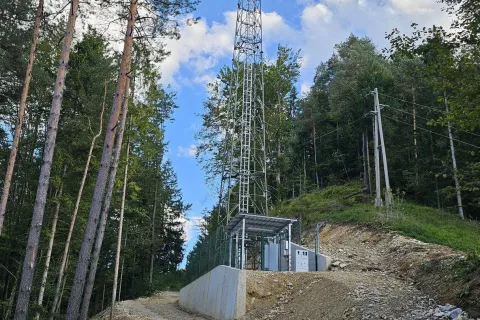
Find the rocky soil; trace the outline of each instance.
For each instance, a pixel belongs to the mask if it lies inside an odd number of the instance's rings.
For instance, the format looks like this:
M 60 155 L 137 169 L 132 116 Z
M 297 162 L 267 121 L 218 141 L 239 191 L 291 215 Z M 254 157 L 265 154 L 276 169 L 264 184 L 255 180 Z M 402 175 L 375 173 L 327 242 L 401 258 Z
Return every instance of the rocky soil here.
M 453 306 L 441 306 L 407 282 L 393 277 L 385 272 L 376 271 L 370 272 L 331 272 L 314 274 L 310 273 L 269 273 L 252 271 L 247 274 L 247 314 L 243 320 L 290 319 L 308 320 L 319 319 L 325 320 L 342 319 L 398 319 L 421 320 L 455 319 L 457 320 L 470 319 L 463 311 Z
M 247 283 L 247 303 L 248 313 L 244 320 L 263 319 L 437 319 L 475 319 L 480 315 L 480 288 L 475 277 L 465 278 L 455 276 L 454 265 L 466 260 L 463 254 L 446 247 L 426 243 L 391 232 L 380 231 L 366 227 L 347 225 L 326 225 L 322 230 L 320 239 L 322 252 L 333 258 L 332 271 L 325 273 L 275 273 L 249 272 Z M 304 244 L 313 249 L 314 241 L 312 230 L 307 230 Z M 461 295 L 466 289 L 470 290 L 468 296 Z M 470 318 L 463 309 L 470 311 Z
M 440 303 L 457 305 L 468 311 L 472 316 L 480 317 L 480 269 L 470 274 L 462 274 L 458 267 L 467 262 L 464 254 L 446 247 L 433 244 L 428 244 L 402 235 L 396 232 L 386 232 L 363 226 L 327 224 L 322 230 L 320 237 L 321 251 L 333 258 L 333 271 L 381 271 L 411 283 L 418 289 Z M 314 246 L 313 232 L 306 232 L 310 236 L 303 239 L 310 248 Z

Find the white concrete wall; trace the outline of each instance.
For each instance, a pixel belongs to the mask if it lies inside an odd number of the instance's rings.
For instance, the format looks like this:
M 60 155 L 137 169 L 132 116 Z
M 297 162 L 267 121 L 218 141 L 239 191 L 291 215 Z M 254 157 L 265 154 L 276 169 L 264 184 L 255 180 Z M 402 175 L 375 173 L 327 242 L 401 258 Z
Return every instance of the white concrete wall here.
M 318 267 L 318 271 L 328 271 L 331 265 L 332 261 L 330 257 L 321 254 L 317 254 Z
M 181 289 L 180 294 L 179 302 L 182 307 L 190 311 L 205 315 L 220 320 L 231 320 L 241 318 L 246 312 L 246 275 L 244 270 L 240 270 L 224 266 L 219 266 L 185 287 Z

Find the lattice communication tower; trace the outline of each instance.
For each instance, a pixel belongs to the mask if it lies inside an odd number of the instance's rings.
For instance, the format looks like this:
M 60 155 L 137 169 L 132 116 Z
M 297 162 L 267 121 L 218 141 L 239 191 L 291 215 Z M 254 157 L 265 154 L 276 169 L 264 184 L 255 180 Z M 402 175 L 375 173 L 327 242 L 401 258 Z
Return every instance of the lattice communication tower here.
M 268 214 L 268 195 L 266 169 L 265 123 L 264 100 L 263 59 L 261 4 L 261 0 L 239 0 L 238 4 L 235 39 L 230 90 L 230 98 L 228 106 L 228 126 L 226 135 L 225 156 L 227 160 L 222 177 L 220 197 L 226 204 L 226 221 L 238 214 Z M 227 195 L 224 199 L 222 195 Z

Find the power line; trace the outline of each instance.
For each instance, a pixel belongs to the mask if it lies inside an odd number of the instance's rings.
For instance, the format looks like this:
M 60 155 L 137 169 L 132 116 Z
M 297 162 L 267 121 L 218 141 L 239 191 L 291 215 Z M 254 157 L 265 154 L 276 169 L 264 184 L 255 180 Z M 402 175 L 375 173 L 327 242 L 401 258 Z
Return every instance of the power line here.
M 366 117 L 362 117 L 358 119 L 357 119 L 352 122 L 348 124 L 338 128 L 332 131 L 315 138 L 313 141 L 313 139 L 301 144 L 301 146 L 305 146 L 309 143 L 313 142 L 314 140 L 316 141 L 320 139 L 328 136 L 334 133 L 342 130 L 364 119 Z
M 385 94 L 379 93 L 379 95 L 380 95 L 391 98 L 392 99 L 406 103 L 412 104 L 421 107 L 428 109 L 429 109 L 438 113 L 444 114 L 445 116 L 445 111 L 439 110 L 438 109 L 433 107 L 420 104 L 409 101 L 391 96 Z
M 420 119 L 422 119 L 426 121 L 432 121 L 432 119 L 430 119 L 416 115 L 413 114 L 413 113 L 397 108 L 387 105 L 385 106 L 396 111 L 407 114 L 411 115 Z M 473 136 L 480 137 L 480 134 L 478 134 L 471 132 L 459 129 L 455 127 L 451 127 L 454 129 L 458 131 L 473 135 Z
M 354 124 L 364 119 L 364 117 L 362 117 L 348 124 L 338 128 L 321 136 L 317 137 L 317 140 L 330 135 L 347 127 L 349 127 Z
M 448 136 L 440 134 L 424 128 L 416 126 L 418 127 L 416 128 L 430 133 L 435 135 L 440 136 L 445 138 L 450 139 Z M 454 138 L 453 141 L 455 141 L 475 148 L 480 149 L 480 146 L 479 146 L 460 140 Z M 399 122 L 413 127 L 413 124 L 408 123 L 404 121 L 390 117 L 384 115 L 385 118 Z
M 403 101 L 403 102 L 419 106 L 428 108 L 434 110 L 435 110 L 435 108 L 426 106 L 411 102 L 401 99 L 392 97 L 384 94 L 380 94 L 389 97 L 396 100 Z M 480 134 L 477 134 L 472 132 L 457 128 L 452 126 L 452 128 L 456 130 L 457 131 L 472 135 L 480 138 Z M 409 114 L 413 116 L 413 113 L 406 111 L 387 105 L 385 105 L 385 106 L 398 111 Z M 415 116 L 419 118 L 427 121 L 431 121 L 433 119 L 429 119 L 416 115 Z M 445 112 L 438 110 L 435 111 L 440 112 L 445 115 Z

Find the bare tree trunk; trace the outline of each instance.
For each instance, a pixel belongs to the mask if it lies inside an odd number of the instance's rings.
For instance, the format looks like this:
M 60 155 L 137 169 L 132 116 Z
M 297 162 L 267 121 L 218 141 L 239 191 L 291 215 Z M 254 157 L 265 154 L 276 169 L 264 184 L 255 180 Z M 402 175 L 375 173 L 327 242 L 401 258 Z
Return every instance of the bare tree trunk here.
M 117 302 L 120 302 L 121 300 L 121 294 L 123 281 L 123 277 L 124 267 L 125 259 L 123 256 L 122 261 L 122 262 L 120 274 L 120 280 L 118 288 L 119 291 L 118 292 Z
M 114 319 L 113 318 L 114 310 L 115 306 L 117 289 L 118 278 L 120 257 L 121 249 L 121 245 L 123 226 L 125 203 L 126 196 L 128 175 L 129 161 L 129 154 L 130 150 L 129 139 L 127 139 L 126 160 L 125 170 L 124 174 L 123 189 L 122 198 L 120 212 L 120 217 L 118 234 L 116 255 L 114 276 L 112 298 L 110 313 L 110 320 Z
M 101 305 L 101 309 L 103 312 L 104 308 L 105 292 L 105 283 L 103 286 L 102 300 Z
M 64 164 L 62 176 L 62 181 L 59 189 L 55 197 L 57 202 L 55 208 L 54 216 L 53 218 L 51 231 L 47 253 L 45 263 L 44 271 L 42 277 L 39 295 L 38 298 L 38 305 L 42 307 L 46 283 L 47 281 L 53 247 L 56 231 L 58 219 L 61 203 L 61 199 L 63 192 L 64 179 L 66 172 L 67 168 L 67 164 Z M 37 311 L 36 318 L 38 320 L 40 315 Z
M 435 175 L 435 186 L 437 205 L 438 209 L 441 209 L 440 195 L 439 193 L 438 182 L 438 178 L 436 174 Z M 433 136 L 431 132 L 430 133 L 430 138 L 431 142 L 430 147 L 431 150 L 432 164 L 436 163 L 435 162 L 434 150 L 433 141 Z
M 461 188 L 458 176 L 457 164 L 456 159 L 454 143 L 454 139 L 452 129 L 450 122 L 449 120 L 448 122 L 448 132 L 450 143 L 452 162 L 453 173 L 456 191 L 456 194 L 458 210 L 461 219 L 465 219 L 464 214 L 463 206 L 462 203 Z M 446 92 L 444 92 L 444 93 L 446 112 L 448 114 L 450 110 L 449 109 L 448 101 Z
M 99 129 L 92 139 L 80 186 L 79 189 L 70 225 L 60 266 L 58 273 L 58 279 L 54 297 L 53 306 L 52 304 L 51 313 L 52 315 L 56 313 L 57 307 L 60 297 L 60 293 L 62 286 L 63 279 L 66 271 L 66 265 L 68 258 L 70 245 L 79 208 L 82 197 L 85 184 L 88 173 L 91 160 L 96 141 L 100 136 L 102 132 L 103 126 L 103 117 L 105 108 L 105 104 L 107 92 L 107 84 L 105 83 L 104 95 L 100 117 Z
M 95 241 L 94 247 L 90 264 L 90 268 L 80 311 L 80 319 L 86 319 L 88 315 L 89 304 L 94 285 L 97 267 L 100 256 L 109 210 L 115 182 L 118 165 L 120 159 L 124 133 L 125 129 L 128 110 L 128 87 L 130 82 L 127 78 L 124 102 L 122 110 L 122 116 L 120 121 L 115 144 L 115 152 L 113 162 L 112 161 L 110 176 L 102 212 L 100 218 L 99 227 Z
M 123 279 L 124 265 L 125 261 L 125 257 L 122 258 L 122 263 L 120 275 L 120 279 L 118 295 L 117 301 L 120 302 L 121 300 L 121 295 Z M 127 231 L 125 234 L 124 244 L 124 248 L 126 247 L 127 243 Z M 125 230 L 128 231 L 128 230 L 129 229 Z
M 18 280 L 20 276 L 21 268 L 19 265 L 15 276 L 14 277 L 14 281 L 10 295 L 8 302 L 8 306 L 5 315 L 5 319 L 10 319 L 11 313 L 13 309 L 13 304 L 14 304 L 16 289 L 17 291 Z
M 12 147 L 9 158 L 0 204 L 0 236 L 2 233 L 3 225 L 12 177 L 16 159 L 21 132 L 26 106 L 30 83 L 31 82 L 33 66 L 36 54 L 41 20 L 43 16 L 44 0 L 39 0 L 37 8 L 34 26 L 32 44 L 31 44 L 29 60 L 27 67 L 21 98 L 18 111 L 18 116 L 13 138 Z
M 54 313 L 58 313 L 58 312 L 60 308 L 63 297 L 65 286 L 67 281 L 67 277 L 65 276 L 63 279 L 63 281 L 60 293 L 59 299 L 56 306 L 55 307 Z M 66 273 L 68 269 L 69 261 L 70 256 L 68 254 L 66 262 L 65 273 Z M 50 319 L 53 319 L 54 314 L 53 313 L 50 315 Z
M 33 212 L 29 236 L 26 249 L 21 281 L 14 320 L 23 320 L 27 318 L 31 291 L 36 263 L 36 259 L 42 226 L 47 195 L 54 152 L 63 94 L 72 41 L 74 33 L 77 14 L 79 4 L 79 0 L 72 0 L 66 29 L 63 41 L 63 45 L 55 84 L 52 104 L 48 124 L 41 170 Z
M 156 212 L 157 204 L 158 184 L 156 180 L 155 183 L 154 204 L 152 218 L 151 240 L 151 255 L 150 264 L 149 281 L 150 289 L 154 288 L 153 287 L 153 277 L 154 257 L 154 251 L 155 231 L 155 224 Z
M 68 305 L 66 318 L 70 320 L 76 320 L 78 315 L 84 289 L 89 261 L 91 256 L 93 243 L 104 196 L 111 162 L 112 150 L 114 142 L 116 128 L 126 87 L 127 75 L 130 71 L 130 65 L 132 54 L 134 27 L 137 16 L 137 8 L 139 0 L 130 0 L 128 20 L 127 28 L 125 37 L 123 53 L 121 61 L 120 73 L 118 81 L 104 143 L 104 147 L 101 160 L 101 165 L 99 170 L 91 204 L 90 211 L 78 260 L 71 293 Z
M 307 174 L 306 159 L 306 150 L 304 149 L 303 166 L 303 172 L 304 176 L 303 183 L 303 191 L 306 193 Z M 302 193 L 302 188 L 300 188 L 299 196 L 300 195 L 301 197 Z
M 412 85 L 412 90 L 413 110 L 413 125 L 414 147 L 415 167 L 415 184 L 417 188 L 419 185 L 418 161 L 418 152 L 417 131 L 417 119 L 416 112 L 417 114 L 416 101 L 415 89 Z M 417 194 L 418 190 L 417 191 L 416 189 L 415 194 Z
M 16 273 L 14 277 L 14 275 L 10 273 L 14 279 L 14 282 L 12 286 L 10 296 L 9 296 L 7 308 L 5 314 L 5 319 L 10 319 L 10 318 L 13 308 L 15 297 L 16 292 L 18 283 L 18 278 L 19 280 L 21 270 L 21 266 L 19 265 Z
M 281 146 L 280 137 L 278 137 L 277 140 L 277 159 L 276 178 L 277 198 L 280 202 L 282 200 L 282 196 L 281 192 L 282 188 L 281 181 L 281 169 L 280 165 L 281 151 Z
M 321 188 L 320 187 L 320 184 L 318 172 L 318 168 L 317 153 L 316 133 L 316 125 L 314 121 L 312 125 L 313 127 L 313 139 L 314 153 L 315 171 L 316 181 L 317 189 Z

